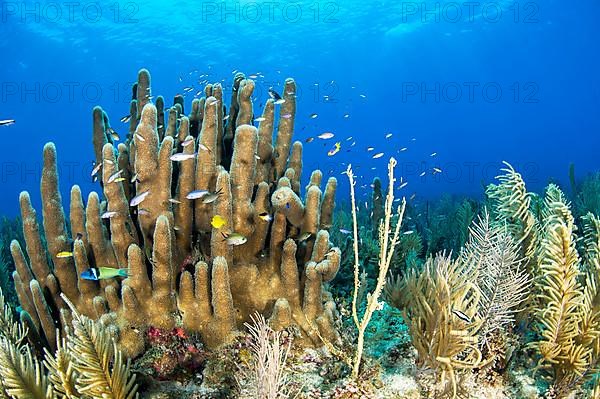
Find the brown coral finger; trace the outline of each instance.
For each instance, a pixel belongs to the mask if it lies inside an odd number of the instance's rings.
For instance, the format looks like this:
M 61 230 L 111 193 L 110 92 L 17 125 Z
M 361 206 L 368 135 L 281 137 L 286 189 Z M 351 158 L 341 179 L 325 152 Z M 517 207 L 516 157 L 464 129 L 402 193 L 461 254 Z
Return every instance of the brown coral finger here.
M 50 267 L 47 261 L 47 254 L 46 247 L 42 244 L 40 231 L 37 219 L 36 212 L 32 206 L 30 197 L 28 192 L 22 192 L 19 197 L 23 230 L 26 246 L 26 250 L 30 263 L 31 269 L 35 278 L 40 282 L 40 285 L 45 286 L 45 281 L 47 276 L 50 272 Z
M 234 231 L 248 237 L 253 233 L 253 216 L 254 212 L 251 200 L 254 186 L 254 175 L 256 164 L 255 154 L 257 149 L 258 135 L 257 129 L 253 126 L 247 125 L 241 125 L 236 130 L 234 149 L 231 165 L 230 174 L 232 198 L 235 199 L 232 205 L 233 225 Z
M 30 290 L 32 294 L 32 297 L 40 323 L 42 329 L 52 350 L 55 350 L 56 336 L 56 326 L 50 308 L 49 308 L 40 285 L 37 280 L 32 280 L 30 283 Z
M 296 85 L 293 79 L 287 78 L 284 85 L 283 99 L 286 101 L 281 105 L 280 116 L 276 140 L 275 149 L 277 156 L 275 159 L 275 176 L 278 177 L 282 176 L 286 168 L 293 134 L 295 114 L 296 110 Z M 283 115 L 289 115 L 289 117 L 283 117 Z

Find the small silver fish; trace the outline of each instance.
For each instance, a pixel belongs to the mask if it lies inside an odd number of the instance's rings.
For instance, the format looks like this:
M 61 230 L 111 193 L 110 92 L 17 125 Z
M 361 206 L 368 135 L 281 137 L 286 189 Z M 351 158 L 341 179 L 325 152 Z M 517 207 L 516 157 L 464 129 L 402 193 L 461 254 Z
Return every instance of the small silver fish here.
M 312 237 L 312 233 L 310 232 L 303 232 L 298 238 L 298 242 L 302 242 L 307 240 Z
M 330 132 L 326 132 L 317 136 L 317 138 L 322 139 L 324 140 L 329 139 L 334 137 L 334 134 Z
M 189 138 L 182 142 L 182 146 L 185 147 L 186 147 L 194 142 L 194 138 L 192 137 Z
M 91 173 L 92 178 L 93 177 L 96 176 L 102 166 L 102 163 L 99 163 L 95 165 Z
M 351 231 L 346 229 L 341 228 L 339 229 L 340 233 L 345 234 L 349 234 L 353 233 Z
M 208 194 L 208 190 L 194 190 L 187 194 L 186 197 L 188 199 L 193 200 L 201 198 L 206 195 Z
M 149 194 L 150 193 L 149 190 L 136 195 L 134 198 L 132 198 L 129 205 L 133 207 L 139 205 L 140 203 L 144 201 Z
M 375 159 L 381 158 L 384 154 L 383 152 L 379 152 L 381 153 L 374 154 L 372 158 Z
M 108 180 L 107 183 L 112 183 L 117 179 L 118 179 L 123 172 L 123 170 L 119 170 L 111 175 Z
M 145 140 L 139 133 L 135 133 L 135 136 L 139 141 L 144 142 Z
M 172 155 L 171 155 L 170 159 L 173 161 L 179 162 L 192 159 L 196 157 L 197 154 L 195 153 L 190 154 L 182 153 L 177 153 Z
M 221 190 L 216 191 L 218 192 L 208 193 L 202 197 L 202 202 L 205 204 L 209 204 L 215 201 L 221 194 Z
M 255 118 L 254 121 L 257 122 L 261 122 L 266 120 L 266 118 L 264 117 L 257 117 L 259 118 Z
M 115 211 L 106 211 L 108 212 L 104 212 L 101 216 L 102 219 L 109 219 L 117 215 L 117 212 Z

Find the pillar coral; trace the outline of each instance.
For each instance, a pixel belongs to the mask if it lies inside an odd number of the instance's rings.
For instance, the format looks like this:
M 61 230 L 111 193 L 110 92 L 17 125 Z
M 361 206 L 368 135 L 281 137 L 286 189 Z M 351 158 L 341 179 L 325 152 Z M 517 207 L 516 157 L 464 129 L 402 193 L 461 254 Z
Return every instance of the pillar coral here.
M 334 326 L 335 307 L 324 285 L 335 277 L 340 264 L 341 251 L 330 243 L 329 234 L 335 202 L 336 179 L 330 178 L 323 193 L 321 189 L 322 172 L 314 170 L 303 199 L 299 184 L 302 171 L 302 143 L 292 141 L 296 104 L 294 79 L 285 80 L 281 109 L 271 100 L 266 102 L 258 128 L 251 125 L 254 118 L 252 100 L 254 82 L 240 73 L 235 76 L 228 119 L 221 84 L 207 85 L 204 98 L 193 100 L 189 116 L 183 115 L 183 101 L 179 97 L 165 113 L 162 96 L 152 103 L 150 73 L 142 69 L 133 88 L 127 140 L 115 147 L 107 114 L 98 106 L 93 109 L 93 143 L 97 161 L 103 165 L 99 173 L 101 193 L 92 192 L 84 203 L 79 186 L 72 187 L 68 223 L 60 197 L 56 147 L 51 142 L 45 146 L 41 185 L 43 222 L 40 227 L 28 193 L 23 192 L 20 199 L 27 258 L 19 242 L 11 242 L 11 250 L 17 269 L 13 277 L 22 309 L 21 316 L 47 346 L 54 347 L 57 327 L 64 326 L 70 315 L 59 294 L 64 293 L 82 314 L 102 321 L 115 335 L 122 350 L 130 357 L 144 352 L 146 332 L 150 327 L 167 328 L 181 327 L 200 336 L 210 348 L 229 342 L 255 311 L 267 316 L 276 329 L 296 325 L 301 343 L 318 346 L 323 338 L 335 343 L 339 338 Z M 81 272 L 91 267 L 127 268 L 128 278 L 91 281 L 80 278 Z M 214 201 L 186 198 L 195 189 L 219 194 Z M 234 233 L 244 235 L 246 242 L 232 246 L 224 237 Z M 226 225 L 217 229 L 210 224 L 214 214 L 225 218 Z M 176 163 L 169 158 L 175 153 L 190 154 L 190 158 Z M 132 198 L 147 193 L 142 203 L 130 207 Z M 57 258 L 58 252 L 73 251 L 73 257 Z M 117 171 L 125 179 L 113 179 Z

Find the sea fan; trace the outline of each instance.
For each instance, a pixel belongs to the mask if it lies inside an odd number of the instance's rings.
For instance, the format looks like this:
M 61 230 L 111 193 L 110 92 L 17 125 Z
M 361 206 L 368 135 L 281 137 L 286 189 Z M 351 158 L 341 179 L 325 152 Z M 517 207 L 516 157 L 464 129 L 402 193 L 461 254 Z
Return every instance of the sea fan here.
M 42 365 L 35 357 L 28 346 L 19 346 L 4 336 L 0 336 L 0 372 L 2 388 L 9 395 L 17 399 L 41 399 L 52 398 L 52 391 L 49 387 L 47 378 L 44 373 Z
M 282 342 L 283 340 L 282 332 L 276 332 L 271 329 L 262 315 L 258 314 L 251 316 L 253 323 L 247 323 L 245 324 L 251 334 L 252 340 L 250 344 L 250 349 L 253 355 L 253 359 L 250 366 L 250 370 L 246 370 L 242 373 L 250 380 L 247 393 L 251 399 L 280 399 L 288 397 L 288 379 L 285 371 L 285 367 L 290 348 L 290 343 L 286 344 Z
M 479 217 L 477 222 L 470 229 L 470 238 L 461 254 L 462 263 L 473 263 L 477 265 L 478 273 L 478 283 L 482 296 L 478 313 L 482 323 L 480 338 L 481 343 L 485 342 L 493 332 L 504 329 L 515 321 L 513 316 L 517 309 L 527 297 L 530 280 L 529 276 L 524 268 L 522 260 L 519 256 L 519 247 L 507 230 L 505 226 L 492 224 L 488 212 L 484 211 L 483 217 Z
M 578 304 L 582 302 L 583 298 L 582 288 L 577 279 L 579 272 L 578 268 L 579 258 L 571 235 L 572 226 L 566 225 L 556 218 L 555 223 L 548 226 L 545 238 L 542 243 L 541 262 L 540 266 L 544 276 L 538 283 L 541 303 L 538 318 L 543 327 L 541 331 L 542 339 L 534 345 L 542 356 L 543 361 L 553 365 L 559 382 L 567 372 L 582 373 L 585 368 L 582 362 L 573 358 L 571 353 L 577 335 L 580 316 Z M 582 356 L 578 354 L 577 359 Z
M 600 268 L 600 219 L 592 213 L 589 213 L 581 218 L 583 223 L 582 233 L 583 239 L 583 251 L 582 251 L 584 263 L 590 270 L 590 272 L 598 273 Z
M 505 161 L 506 168 L 501 170 L 505 173 L 496 178 L 500 181 L 500 185 L 491 185 L 486 189 L 486 193 L 493 205 L 494 215 L 498 220 L 504 222 L 513 238 L 517 241 L 521 248 L 521 254 L 526 260 L 528 269 L 531 273 L 535 265 L 535 253 L 538 236 L 538 224 L 533 212 L 531 211 L 532 199 L 531 194 L 527 192 L 522 176 L 514 170 L 512 166 Z
M 115 399 L 130 399 L 136 397 L 137 385 L 135 385 L 135 375 L 130 374 L 130 361 L 124 362 L 122 354 L 117 348 L 114 340 L 107 331 L 101 328 L 97 323 L 85 316 L 79 314 L 63 294 L 63 299 L 68 303 L 72 310 L 74 331 L 68 342 L 68 350 L 72 353 L 73 367 L 79 375 L 76 385 L 77 390 L 83 395 L 90 396 L 96 398 L 109 397 Z
M 539 255 L 541 276 L 537 282 L 539 305 L 537 316 L 539 324 L 541 339 L 531 344 L 542 355 L 538 365 L 551 369 L 554 375 L 555 389 L 562 395 L 566 395 L 577 385 L 583 382 L 593 371 L 598 359 L 600 330 L 600 309 L 597 305 L 597 276 L 590 274 L 581 280 L 580 259 L 576 246 L 574 219 L 564 198 L 555 187 L 549 187 L 545 201 L 544 222 L 545 234 L 540 246 Z
M 557 221 L 553 218 L 557 218 L 565 224 L 573 226 L 573 230 L 574 232 L 577 228 L 574 223 L 574 219 L 570 209 L 570 204 L 564 194 L 556 184 L 549 184 L 546 189 L 543 203 L 542 216 L 542 220 L 548 223 L 553 223 Z
M 5 394 L 18 399 L 43 399 L 52 397 L 48 382 L 41 363 L 36 359 L 28 345 L 24 343 L 26 332 L 22 325 L 13 319 L 12 311 L 5 301 L 4 295 L 0 289 L 0 307 L 2 312 L 0 316 L 0 387 Z
M 404 317 L 407 321 L 412 342 L 418 353 L 418 364 L 432 370 L 438 375 L 443 391 L 452 397 L 456 397 L 459 387 L 458 371 L 478 367 L 482 359 L 481 352 L 478 348 L 478 334 L 483 322 L 477 316 L 481 292 L 475 281 L 475 268 L 470 264 L 464 264 L 441 253 L 434 258 L 429 258 L 420 272 L 411 270 L 403 283 L 393 282 L 387 292 L 387 297 L 395 306 L 402 305 Z
M 45 347 L 45 355 L 44 364 L 49 371 L 48 376 L 57 397 L 69 399 L 77 399 L 79 396 L 76 386 L 77 375 L 73 363 L 73 358 L 67 347 L 66 339 L 57 339 L 57 350 L 53 356 Z

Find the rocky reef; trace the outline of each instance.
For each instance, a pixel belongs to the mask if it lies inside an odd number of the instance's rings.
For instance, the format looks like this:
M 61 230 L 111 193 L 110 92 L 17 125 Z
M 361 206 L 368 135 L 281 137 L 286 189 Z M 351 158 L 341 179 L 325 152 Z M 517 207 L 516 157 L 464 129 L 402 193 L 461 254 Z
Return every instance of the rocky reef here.
M 148 331 L 182 329 L 187 333 L 197 333 L 208 348 L 231 342 L 240 328 L 256 312 L 267 317 L 275 330 L 293 326 L 297 333 L 296 342 L 311 346 L 326 340 L 336 343 L 339 338 L 334 327 L 335 306 L 323 284 L 334 278 L 340 265 L 340 250 L 330 244 L 329 235 L 335 203 L 336 179 L 331 177 L 322 189 L 322 172 L 315 170 L 301 199 L 302 143 L 292 141 L 296 108 L 296 86 L 293 79 L 286 79 L 281 100 L 268 99 L 260 117 L 258 128 L 252 125 L 255 117 L 252 101 L 254 82 L 239 72 L 234 78 L 229 109 L 224 104 L 223 88 L 219 83 L 205 86 L 204 97 L 192 101 L 191 113 L 185 116 L 183 96 L 176 96 L 172 106 L 165 108 L 163 97 L 152 97 L 149 71 L 140 70 L 128 113 L 129 131 L 125 141 L 116 145 L 118 135 L 107 114 L 99 106 L 93 109 L 93 142 L 101 191 L 90 193 L 85 204 L 79 186 L 72 186 L 67 218 L 58 186 L 57 150 L 52 142 L 44 147 L 41 185 L 43 222 L 40 226 L 28 192 L 19 195 L 25 242 L 25 253 L 17 240 L 11 242 L 11 251 L 16 267 L 14 280 L 21 307 L 20 318 L 39 345 L 54 349 L 58 331 L 68 328 L 72 316 L 61 295 L 67 296 L 79 313 L 98 321 L 114 335 L 121 351 L 130 358 L 141 354 L 148 344 Z M 127 270 L 127 277 L 92 280 L 81 278 L 85 270 L 102 267 Z M 213 223 L 216 215 L 222 223 Z

